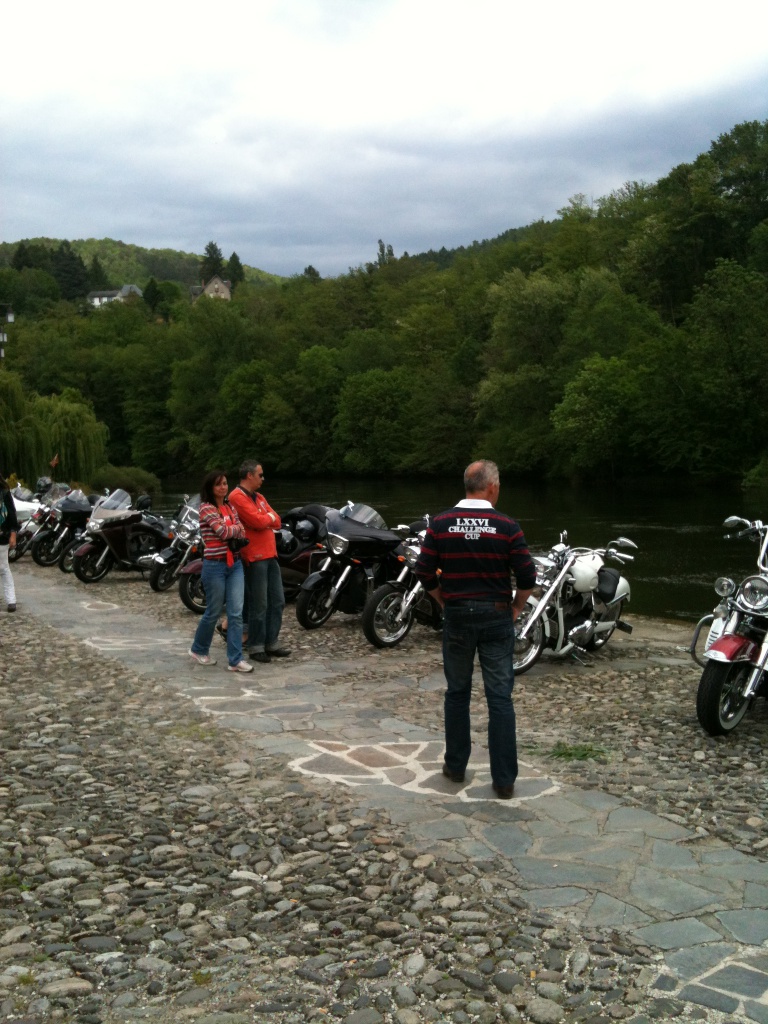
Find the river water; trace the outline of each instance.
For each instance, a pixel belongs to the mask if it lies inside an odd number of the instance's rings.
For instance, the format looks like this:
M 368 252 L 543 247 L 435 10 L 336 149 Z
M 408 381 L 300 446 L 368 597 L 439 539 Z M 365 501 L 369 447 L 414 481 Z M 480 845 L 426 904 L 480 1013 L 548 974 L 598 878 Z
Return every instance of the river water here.
M 738 580 L 755 569 L 757 545 L 746 540 L 726 541 L 723 537 L 722 521 L 731 514 L 753 519 L 768 515 L 768 495 L 747 495 L 738 489 L 654 481 L 595 487 L 577 487 L 566 484 L 518 484 L 503 478 L 498 508 L 520 520 L 531 550 L 542 553 L 559 540 L 560 530 L 567 530 L 570 544 L 601 548 L 620 534 L 636 542 L 635 562 L 622 569 L 632 586 L 628 613 L 694 621 L 711 610 L 716 602 L 713 586 L 716 576 L 729 575 Z M 372 504 L 390 526 L 450 507 L 463 496 L 460 479 L 389 480 L 365 478 L 278 479 L 267 476 L 262 491 L 277 512 L 313 501 L 337 507 L 350 500 Z M 200 482 L 194 481 L 188 489 L 196 489 Z

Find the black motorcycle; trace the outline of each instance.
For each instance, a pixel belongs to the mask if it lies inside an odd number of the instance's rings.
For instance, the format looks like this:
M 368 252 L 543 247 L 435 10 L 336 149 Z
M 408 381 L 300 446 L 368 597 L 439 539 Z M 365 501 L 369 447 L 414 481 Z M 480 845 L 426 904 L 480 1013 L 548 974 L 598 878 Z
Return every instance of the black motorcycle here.
M 150 571 L 154 563 L 154 556 L 170 543 L 170 521 L 151 514 L 151 499 L 146 495 L 141 496 L 133 507 L 129 493 L 119 488 L 95 508 L 86 528 L 86 540 L 74 554 L 74 573 L 83 583 L 93 583 L 102 579 L 114 568 L 124 571 Z
M 326 517 L 326 558 L 319 570 L 310 574 L 302 584 L 296 600 L 296 618 L 304 629 L 314 629 L 324 624 L 337 609 L 351 615 L 362 611 L 368 599 L 377 587 L 398 575 L 400 568 L 395 552 L 403 540 L 414 533 L 413 526 L 398 526 L 396 530 L 388 529 L 382 517 L 370 506 L 349 502 L 341 511 L 329 510 Z
M 195 495 L 191 500 L 187 494 L 177 510 L 170 526 L 170 533 L 173 538 L 169 547 L 154 555 L 154 563 L 150 571 L 149 580 L 152 589 L 159 592 L 169 589 L 180 575 L 185 565 L 190 561 L 199 557 L 202 550 L 199 526 L 199 517 L 200 495 Z
M 67 484 L 54 484 L 42 499 L 42 508 L 32 518 L 36 520 L 37 529 L 28 546 L 33 559 L 39 565 L 45 567 L 52 566 L 57 562 L 61 548 L 73 535 L 73 529 L 76 524 L 82 530 L 90 515 L 91 509 L 90 503 L 82 491 L 72 491 Z
M 418 538 L 405 541 L 397 551 L 397 558 L 403 567 L 397 578 L 386 583 L 376 589 L 365 604 L 362 616 L 362 628 L 367 640 L 376 647 L 387 648 L 395 646 L 407 636 L 414 622 L 419 622 L 437 631 L 443 628 L 443 608 L 428 594 L 415 574 L 415 566 L 419 556 L 423 532 Z

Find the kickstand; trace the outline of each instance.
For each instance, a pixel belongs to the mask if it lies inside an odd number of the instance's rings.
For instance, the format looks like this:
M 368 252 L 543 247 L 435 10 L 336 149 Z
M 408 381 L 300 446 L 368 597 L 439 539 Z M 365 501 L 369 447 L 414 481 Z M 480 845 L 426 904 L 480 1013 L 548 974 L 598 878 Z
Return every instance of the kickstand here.
M 574 651 L 570 651 L 570 657 L 581 665 L 586 667 L 589 662 L 579 657 Z

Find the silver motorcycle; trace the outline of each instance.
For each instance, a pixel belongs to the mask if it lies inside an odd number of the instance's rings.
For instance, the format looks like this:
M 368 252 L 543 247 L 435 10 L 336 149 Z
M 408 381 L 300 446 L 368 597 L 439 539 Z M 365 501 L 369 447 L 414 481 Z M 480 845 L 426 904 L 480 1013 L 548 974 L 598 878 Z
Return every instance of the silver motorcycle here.
M 606 548 L 594 549 L 568 546 L 567 531 L 562 531 L 558 545 L 554 545 L 546 556 L 532 556 L 537 570 L 536 588 L 517 620 L 515 630 L 514 671 L 519 674 L 529 670 L 538 660 L 546 648 L 559 657 L 600 650 L 617 629 L 630 634 L 633 627 L 620 619 L 624 604 L 630 600 L 630 585 L 617 569 L 605 567 L 604 562 L 610 558 L 622 564 L 633 561 L 634 557 L 618 548 L 637 548 L 636 544 L 624 536 L 611 541 Z

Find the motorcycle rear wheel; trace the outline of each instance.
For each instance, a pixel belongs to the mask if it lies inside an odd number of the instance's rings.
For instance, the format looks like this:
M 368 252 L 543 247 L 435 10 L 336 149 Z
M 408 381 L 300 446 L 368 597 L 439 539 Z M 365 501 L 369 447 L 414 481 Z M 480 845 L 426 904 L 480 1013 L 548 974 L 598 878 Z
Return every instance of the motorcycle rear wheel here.
M 168 590 L 172 586 L 175 579 L 175 573 L 179 563 L 175 561 L 167 564 L 154 563 L 149 576 L 149 582 L 152 589 L 157 592 L 162 592 Z
M 380 648 L 394 647 L 408 635 L 414 620 L 412 608 L 400 622 L 395 621 L 402 606 L 404 595 L 402 591 L 386 583 L 375 590 L 366 604 L 362 616 L 362 627 L 367 640 L 373 645 Z
M 333 603 L 328 607 L 327 602 L 333 585 L 329 582 L 310 591 L 302 589 L 298 594 L 296 600 L 296 617 L 299 624 L 307 630 L 318 628 L 324 624 L 331 616 L 337 607 Z
M 75 553 L 84 542 L 82 538 L 73 538 L 63 549 L 59 555 L 58 560 L 58 566 L 61 571 L 65 573 L 72 573 L 74 570 L 74 557 Z
M 206 596 L 200 573 L 188 573 L 179 576 L 179 593 L 182 603 L 191 611 L 197 614 L 203 614 L 206 607 Z
M 612 621 L 614 625 L 608 630 L 595 635 L 585 644 L 585 649 L 590 652 L 598 651 L 605 646 L 612 636 L 616 628 L 615 623 L 620 619 L 624 603 L 625 602 L 621 601 L 601 615 L 597 621 L 601 623 L 608 621 Z
M 536 622 L 524 640 L 519 639 L 519 634 L 529 617 L 536 608 L 527 604 L 515 623 L 515 635 L 513 659 L 513 666 L 515 674 L 521 674 L 527 671 L 538 661 L 545 646 L 545 634 L 541 619 Z
M 98 563 L 104 552 L 104 548 L 96 548 L 81 556 L 75 555 L 73 559 L 73 570 L 76 577 L 82 582 L 88 584 L 97 582 L 104 578 L 111 570 L 115 563 L 112 555 L 109 551 L 100 566 Z
M 54 533 L 49 533 L 47 536 L 41 537 L 39 541 L 32 543 L 31 551 L 33 560 L 42 567 L 49 567 L 55 564 L 58 560 L 60 553 L 56 547 L 57 538 Z
M 747 662 L 726 663 L 709 661 L 702 674 L 697 693 L 696 709 L 699 723 L 710 736 L 724 735 L 735 729 L 748 711 L 751 701 L 743 695 L 753 667 Z

